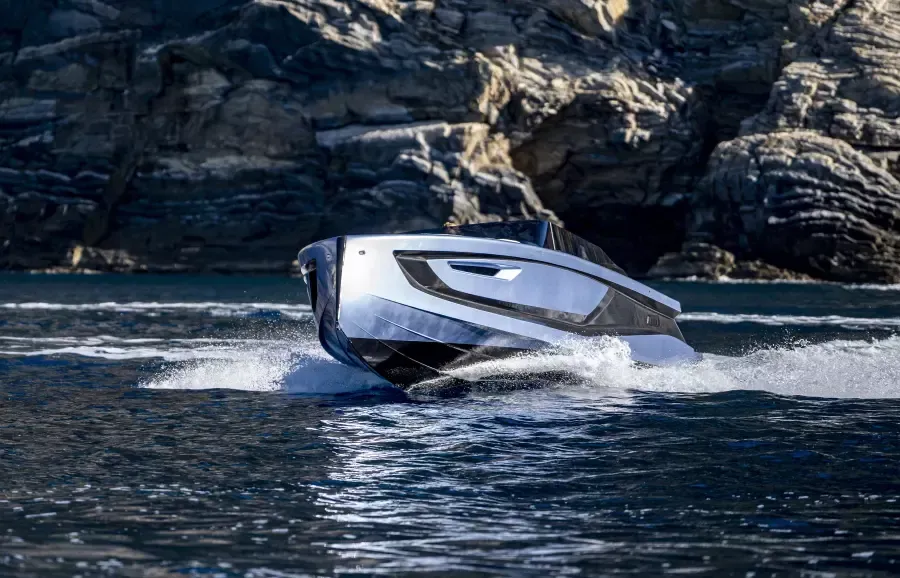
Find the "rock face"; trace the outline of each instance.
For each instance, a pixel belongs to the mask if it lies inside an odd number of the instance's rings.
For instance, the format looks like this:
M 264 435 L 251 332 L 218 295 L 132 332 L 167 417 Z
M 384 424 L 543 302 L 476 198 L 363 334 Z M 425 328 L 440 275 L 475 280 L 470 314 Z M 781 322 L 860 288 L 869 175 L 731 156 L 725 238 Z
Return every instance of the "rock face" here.
M 136 271 L 288 271 L 297 249 L 316 238 L 348 232 L 387 232 L 502 219 L 539 218 L 563 221 L 573 231 L 599 243 L 630 273 L 644 273 L 662 274 L 679 248 L 700 269 L 720 251 L 732 253 L 736 264 L 758 262 L 833 279 L 894 280 L 900 278 L 897 215 L 900 138 L 900 9 L 893 0 L 202 0 L 181 3 L 144 0 L 0 0 L 0 269 L 77 268 Z M 697 252 L 698 242 L 717 249 Z
M 808 273 L 816 277 L 842 281 L 900 282 L 900 83 L 900 3 L 888 0 L 857 0 L 851 3 L 838 4 L 826 24 L 804 44 L 789 47 L 791 61 L 783 70 L 763 110 L 743 122 L 740 136 L 717 147 L 696 193 L 691 237 L 717 244 L 744 258 L 759 258 L 777 266 Z
M 647 274 L 652 277 L 667 279 L 717 280 L 726 279 L 735 279 L 766 281 L 779 280 L 804 281 L 812 279 L 809 275 L 775 267 L 760 260 L 744 261 L 736 260 L 734 254 L 715 246 L 700 242 L 689 242 L 678 252 L 668 253 L 661 258 Z
M 746 136 L 724 143 L 717 148 L 710 163 L 709 173 L 702 183 L 704 211 L 698 211 L 699 229 L 736 254 L 757 256 L 777 266 L 813 273 L 820 277 L 839 280 L 892 281 L 900 279 L 900 239 L 897 235 L 900 216 L 900 183 L 889 172 L 877 166 L 870 158 L 843 142 L 807 130 Z
M 10 16 L 0 33 L 0 268 L 85 268 L 157 271 L 217 270 L 258 272 L 288 270 L 298 248 L 318 237 L 346 232 L 392 231 L 507 218 L 557 218 L 542 205 L 528 178 L 511 165 L 508 139 L 493 127 L 510 90 L 499 68 L 480 54 L 457 48 L 438 48 L 418 35 L 415 21 L 438 14 L 409 12 L 396 3 L 233 1 L 162 3 L 137 0 L 110 5 L 97 1 L 36 2 L 11 0 L 0 3 L 0 13 Z

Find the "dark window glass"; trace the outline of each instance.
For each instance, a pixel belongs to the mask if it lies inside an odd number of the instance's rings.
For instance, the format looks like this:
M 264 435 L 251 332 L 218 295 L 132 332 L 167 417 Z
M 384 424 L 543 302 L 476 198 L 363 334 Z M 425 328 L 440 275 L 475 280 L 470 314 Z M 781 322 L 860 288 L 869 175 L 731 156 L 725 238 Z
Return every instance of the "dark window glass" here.
M 565 230 L 555 226 L 551 226 L 548 241 L 553 244 L 547 247 L 558 251 L 570 254 L 591 262 L 605 267 L 622 274 L 625 272 L 617 266 L 600 247 L 573 234 Z
M 505 239 L 534 245 L 570 254 L 620 273 L 625 274 L 608 256 L 600 247 L 548 222 L 542 221 L 514 221 L 452 226 L 448 226 L 438 229 L 416 231 L 415 234 L 443 234 L 495 239 Z
M 549 224 L 542 221 L 513 221 L 511 222 L 499 222 L 452 226 L 446 226 L 442 228 L 414 232 L 418 234 L 443 234 L 492 239 L 505 239 L 544 247 Z

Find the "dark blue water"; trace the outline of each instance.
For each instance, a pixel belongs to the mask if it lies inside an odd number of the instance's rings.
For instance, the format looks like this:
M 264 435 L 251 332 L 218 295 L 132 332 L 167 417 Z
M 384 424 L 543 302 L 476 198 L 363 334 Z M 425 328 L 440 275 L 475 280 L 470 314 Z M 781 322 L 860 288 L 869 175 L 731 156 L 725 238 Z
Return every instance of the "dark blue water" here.
M 301 280 L 204 277 L 86 277 L 2 275 L 0 290 L 0 576 L 214 576 L 260 578 L 344 575 L 524 576 L 695 573 L 730 575 L 888 576 L 900 570 L 900 369 L 900 290 L 842 286 L 666 284 L 658 287 L 683 302 L 685 337 L 708 355 L 698 367 L 634 369 L 619 343 L 562 346 L 556 350 L 469 371 L 501 377 L 464 397 L 402 396 L 330 362 L 313 340 Z

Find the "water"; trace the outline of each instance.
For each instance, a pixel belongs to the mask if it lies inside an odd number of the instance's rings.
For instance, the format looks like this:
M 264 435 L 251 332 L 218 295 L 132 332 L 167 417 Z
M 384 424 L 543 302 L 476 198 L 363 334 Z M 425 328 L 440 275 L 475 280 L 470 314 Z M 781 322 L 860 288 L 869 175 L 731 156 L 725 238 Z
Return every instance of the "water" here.
M 301 280 L 203 277 L 0 276 L 0 576 L 210 576 L 266 578 L 330 575 L 500 575 L 519 576 L 696 573 L 730 575 L 887 576 L 900 569 L 900 369 L 900 289 L 846 286 L 661 284 L 660 289 L 683 301 L 685 337 L 708 355 L 697 367 L 633 369 L 620 342 L 560 345 L 557 350 L 465 369 L 463 377 L 492 377 L 487 385 L 463 397 L 405 396 L 330 361 L 313 340 Z

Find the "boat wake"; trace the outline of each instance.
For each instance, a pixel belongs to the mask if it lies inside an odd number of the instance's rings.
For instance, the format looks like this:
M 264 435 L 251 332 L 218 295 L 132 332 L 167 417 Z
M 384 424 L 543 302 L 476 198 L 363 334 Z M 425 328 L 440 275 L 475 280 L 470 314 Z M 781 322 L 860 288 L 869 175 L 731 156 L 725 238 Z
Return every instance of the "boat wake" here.
M 713 393 L 736 390 L 764 391 L 783 395 L 834 398 L 900 398 L 900 336 L 874 341 L 839 340 L 820 344 L 764 349 L 739 357 L 708 355 L 697 364 L 663 367 L 641 367 L 630 361 L 627 343 L 611 338 L 563 343 L 551 349 L 473 365 L 451 372 L 454 379 L 477 382 L 475 389 L 542 387 L 590 389 L 598 393 L 629 390 L 680 393 Z M 330 359 L 311 337 L 304 342 L 287 341 L 262 347 L 248 347 L 230 356 L 173 365 L 144 383 L 144 387 L 163 389 L 193 389 L 228 388 L 261 391 L 285 391 L 294 393 L 335 394 L 389 386 L 373 375 L 346 367 Z M 428 394 L 428 383 L 417 390 Z
M 530 353 L 503 360 L 486 362 L 455 371 L 452 377 L 520 388 L 537 386 L 601 391 L 630 390 L 707 393 L 735 390 L 753 390 L 812 397 L 900 398 L 900 336 L 874 340 L 836 340 L 823 343 L 766 348 L 738 357 L 708 355 L 698 364 L 663 368 L 640 368 L 630 361 L 626 344 L 613 338 L 565 343 L 547 351 Z M 332 360 L 321 348 L 308 325 L 228 338 L 127 338 L 108 335 L 28 337 L 14 334 L 0 335 L 0 357 L 90 358 L 101 360 L 132 360 L 165 365 L 139 384 L 145 388 L 188 390 L 224 388 L 254 391 L 285 391 L 293 393 L 332 394 L 382 387 L 387 384 L 368 372 L 350 369 Z M 117 313 L 137 311 L 164 315 L 178 310 L 201 315 L 251 317 L 260 312 L 274 312 L 289 319 L 309 320 L 308 305 L 232 303 L 159 303 L 139 302 L 75 304 L 39 303 L 0 304 L 0 308 L 24 310 L 79 310 Z M 691 312 L 679 317 L 683 323 L 842 328 L 858 334 L 874 329 L 897 330 L 900 318 L 864 318 L 837 316 L 756 315 Z
M 306 334 L 295 334 L 288 338 L 248 341 L 243 345 L 230 349 L 227 355 L 211 355 L 169 365 L 152 378 L 141 383 L 141 387 L 157 389 L 191 390 L 214 389 L 235 389 L 253 391 L 280 391 L 292 393 L 333 395 L 382 387 L 394 387 L 373 374 L 345 366 L 332 359 L 321 347 L 314 336 Z
M 454 377 L 491 383 L 498 379 L 506 382 L 519 376 L 526 379 L 542 375 L 566 375 L 565 381 L 556 386 L 573 386 L 614 390 L 635 390 L 680 393 L 712 393 L 735 390 L 755 390 L 785 395 L 832 398 L 900 398 L 900 336 L 882 340 L 868 341 L 837 340 L 820 344 L 762 349 L 739 357 L 708 355 L 699 363 L 665 367 L 641 367 L 630 361 L 627 343 L 611 338 L 565 343 L 545 352 L 534 352 L 506 359 L 481 363 L 455 372 Z

